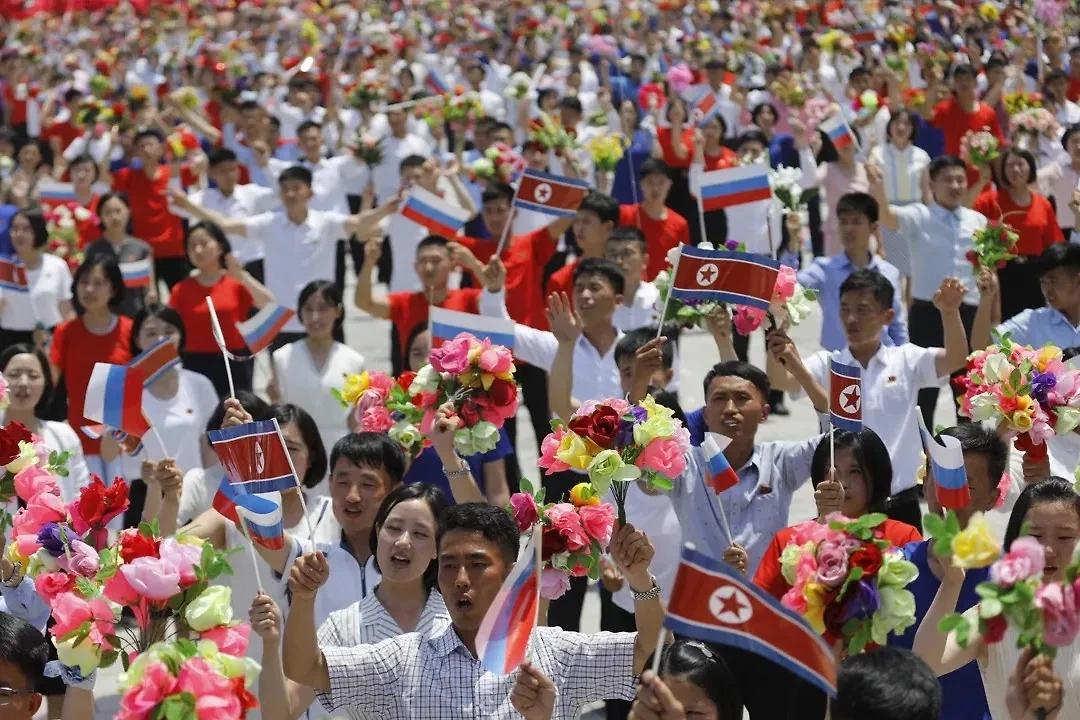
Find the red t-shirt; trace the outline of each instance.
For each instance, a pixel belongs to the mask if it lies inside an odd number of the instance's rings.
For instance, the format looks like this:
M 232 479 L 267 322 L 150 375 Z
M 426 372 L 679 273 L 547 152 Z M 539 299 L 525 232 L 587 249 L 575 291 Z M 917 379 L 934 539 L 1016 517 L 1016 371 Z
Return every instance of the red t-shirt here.
M 1073 78 L 1071 75 L 1068 80 L 1067 95 L 1067 99 L 1073 102 L 1080 100 L 1080 78 Z
M 996 113 L 989 105 L 980 101 L 973 113 L 964 112 L 955 96 L 939 103 L 934 110 L 932 125 L 942 130 L 944 137 L 944 145 L 945 153 L 959 157 L 962 139 L 969 131 L 976 132 L 986 129 L 996 137 L 1000 144 L 1004 144 L 1005 139 L 1001 130 Z M 968 173 L 969 185 L 978 181 L 978 172 L 970 167 Z
M 180 281 L 171 291 L 168 304 L 181 315 L 186 333 L 185 352 L 212 353 L 220 352 L 213 335 L 209 307 L 205 299 L 209 296 L 213 299 L 216 313 L 220 322 L 227 349 L 231 351 L 243 351 L 247 346 L 235 323 L 247 320 L 253 307 L 252 296 L 244 285 L 230 276 L 224 276 L 211 287 L 204 286 L 193 276 Z
M 545 227 L 523 235 L 513 236 L 503 250 L 501 258 L 506 269 L 505 300 L 508 313 L 515 322 L 542 330 L 548 330 L 548 325 L 545 313 L 546 299 L 542 286 L 543 269 L 557 248 L 557 241 Z M 468 237 L 459 237 L 455 240 L 469 248 L 481 262 L 487 263 L 493 256 L 498 240 L 480 240 Z
M 185 256 L 182 223 L 180 218 L 170 213 L 167 193 L 171 174 L 168 165 L 160 164 L 155 178 L 149 178 L 141 168 L 123 168 L 113 173 L 113 190 L 127 193 L 130 203 L 135 236 L 151 245 L 156 258 L 181 257 Z
M 77 221 L 77 228 L 79 235 L 79 245 L 80 249 L 84 249 L 91 243 L 103 237 L 100 225 L 100 218 L 97 217 L 100 196 L 96 195 L 92 196 L 90 203 L 85 207 L 95 216 L 84 221 Z
M 620 226 L 635 226 L 640 228 L 647 242 L 648 262 L 645 272 L 645 280 L 651 282 L 659 272 L 667 268 L 666 257 L 669 251 L 680 244 L 690 243 L 689 227 L 686 219 L 671 209 L 665 209 L 664 219 L 655 219 L 646 212 L 640 204 L 620 206 Z
M 68 422 L 79 437 L 85 455 L 100 455 L 100 440 L 88 438 L 80 429 L 84 426 L 97 423 L 84 417 L 83 413 L 87 387 L 96 362 L 124 365 L 131 359 L 130 342 L 133 320 L 124 316 L 117 316 L 117 322 L 112 331 L 104 335 L 97 335 L 87 329 L 81 317 L 60 323 L 54 330 L 50 350 L 50 361 L 64 376 L 68 394 Z
M 76 139 L 83 135 L 84 129 L 69 121 L 52 123 L 43 129 L 41 135 L 42 139 L 49 141 L 54 137 L 58 139 L 61 153 Z
M 760 563 L 753 579 L 754 584 L 780 600 L 790 587 L 782 574 L 780 559 L 784 548 L 788 545 L 794 534 L 794 529 L 789 527 L 783 529 L 776 534 L 770 543 Z M 902 547 L 910 542 L 919 541 L 923 538 L 917 529 L 905 523 L 887 518 L 877 529 L 882 534 L 882 538 L 897 547 Z
M 581 259 L 576 259 L 570 263 L 557 270 L 548 278 L 545 289 L 544 302 L 544 308 L 547 305 L 546 298 L 554 293 L 565 293 L 570 300 L 573 301 L 573 275 Z
M 1015 254 L 1023 256 L 1037 256 L 1053 244 L 1065 241 L 1054 210 L 1048 199 L 1037 193 L 1031 193 L 1031 202 L 1027 207 L 1016 204 L 1008 192 L 1000 192 L 995 189 L 989 189 L 980 194 L 973 206 L 974 210 L 986 216 L 988 220 L 1002 222 L 1012 227 L 1019 235 Z
M 719 155 L 710 155 L 706 153 L 704 156 L 704 171 L 708 172 L 713 170 L 733 168 L 739 165 L 738 155 L 733 151 L 726 147 L 721 147 Z
M 390 307 L 390 318 L 397 330 L 403 358 L 408 356 L 408 338 L 415 328 L 427 321 L 429 312 L 429 302 L 424 292 L 394 292 L 387 296 Z M 479 314 L 479 303 L 480 289 L 471 288 L 468 289 L 449 290 L 446 299 L 436 307 L 474 314 Z
M 20 83 L 11 83 L 6 88 L 4 94 L 4 105 L 8 107 L 10 115 L 9 118 L 11 125 L 20 125 L 27 123 L 27 99 L 17 100 L 15 89 Z
M 663 153 L 663 160 L 669 167 L 683 169 L 689 168 L 694 156 L 694 136 L 695 128 L 691 126 L 684 129 L 681 135 L 681 142 L 687 153 L 685 158 L 680 158 L 675 154 L 674 147 L 675 138 L 673 138 L 671 128 L 667 127 L 656 128 L 657 140 Z

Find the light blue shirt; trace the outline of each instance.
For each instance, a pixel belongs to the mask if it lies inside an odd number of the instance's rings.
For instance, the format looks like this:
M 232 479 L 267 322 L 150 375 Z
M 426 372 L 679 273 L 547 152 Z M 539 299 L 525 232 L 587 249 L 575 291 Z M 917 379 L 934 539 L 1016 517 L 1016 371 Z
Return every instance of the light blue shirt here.
M 757 444 L 749 461 L 736 471 L 740 483 L 718 495 L 708 485 L 708 472 L 706 460 L 700 447 L 692 447 L 687 457 L 687 468 L 675 481 L 670 497 L 683 531 L 683 543 L 694 543 L 698 550 L 719 558 L 730 543 L 724 528 L 725 516 L 734 541 L 742 546 L 748 553 L 748 577 L 753 577 L 759 563 L 776 533 L 788 525 L 788 517 L 793 493 L 809 479 L 812 456 L 823 436 L 816 436 L 810 439 L 797 442 L 769 442 Z
M 973 249 L 972 234 L 986 225 L 986 218 L 981 214 L 963 206 L 951 212 L 935 203 L 929 206 L 919 203 L 901 207 L 894 206 L 890 208 L 899 221 L 898 231 L 910 243 L 912 267 L 912 298 L 930 303 L 945 277 L 954 277 L 962 281 L 966 290 L 964 304 L 978 306 L 979 295 L 966 253 Z
M 37 593 L 32 579 L 24 577 L 18 586 L 13 588 L 0 584 L 0 612 L 6 612 L 25 621 L 44 633 L 46 626 L 51 614 L 51 609 L 40 597 Z
M 1008 333 L 1013 342 L 1037 348 L 1050 344 L 1063 348 L 1080 346 L 1080 328 L 1075 327 L 1059 310 L 1049 307 L 1026 309 L 997 327 L 997 332 L 1001 334 Z
M 834 256 L 816 258 L 808 268 L 798 273 L 798 281 L 803 287 L 816 290 L 823 315 L 820 345 L 827 350 L 838 350 L 846 346 L 847 342 L 840 319 L 840 287 L 847 278 L 858 269 L 844 252 Z M 901 299 L 900 273 L 896 267 L 876 255 L 872 255 L 867 269 L 875 270 L 889 280 L 894 289 L 892 307 L 894 311 L 893 321 L 883 331 L 882 343 L 893 345 L 904 345 L 909 339 L 905 309 Z

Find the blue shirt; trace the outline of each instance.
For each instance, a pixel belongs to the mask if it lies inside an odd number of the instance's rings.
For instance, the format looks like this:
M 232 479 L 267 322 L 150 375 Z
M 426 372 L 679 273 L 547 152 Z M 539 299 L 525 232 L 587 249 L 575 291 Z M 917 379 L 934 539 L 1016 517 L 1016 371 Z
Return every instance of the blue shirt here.
M 703 407 L 685 414 L 686 422 L 686 427 L 690 434 L 691 446 L 698 447 L 703 443 L 704 437 L 707 430 L 704 415 L 705 408 Z
M 449 484 L 449 480 L 443 471 L 441 462 L 433 447 L 425 447 L 410 465 L 403 479 L 404 483 L 425 483 L 440 488 L 451 502 L 456 502 Z M 497 446 L 491 451 L 462 458 L 467 462 L 473 477 L 482 493 L 484 491 L 483 466 L 503 459 L 513 451 L 507 434 L 504 429 L 500 429 Z
M 614 171 L 611 195 L 623 205 L 629 205 L 641 202 L 642 194 L 640 183 L 640 170 L 644 162 L 650 157 L 654 141 L 651 133 L 645 130 L 637 129 L 634 134 L 631 146 L 619 161 Z
M 991 720 L 978 663 L 974 661 L 959 669 L 939 678 L 943 693 L 942 718 L 946 720 Z M 888 640 L 889 645 L 911 649 L 917 630 L 937 593 L 940 582 L 929 568 L 928 557 L 929 541 L 911 543 L 903 548 L 904 556 L 918 568 L 919 576 L 906 588 L 914 594 L 916 623 L 901 636 L 889 635 Z M 956 612 L 964 612 L 978 603 L 979 599 L 975 591 L 976 585 L 988 579 L 989 571 L 985 568 L 967 571 L 957 603 Z
M 824 349 L 832 351 L 839 350 L 846 346 L 847 342 L 840 319 L 840 286 L 857 269 L 846 254 L 842 252 L 833 256 L 816 258 L 808 268 L 798 273 L 798 282 L 805 288 L 812 289 L 818 293 L 817 299 L 821 307 L 823 318 L 820 344 Z M 872 255 L 868 268 L 876 271 L 888 279 L 894 289 L 892 307 L 894 311 L 893 321 L 883 331 L 883 341 L 887 344 L 902 345 L 908 342 L 909 337 L 904 307 L 900 297 L 900 273 L 896 267 L 876 255 Z
M 799 169 L 800 165 L 799 151 L 796 149 L 794 139 L 791 135 L 781 134 L 777 134 L 769 141 L 769 150 L 770 164 L 773 169 L 783 166 Z
M 998 326 L 997 333 L 1009 333 L 1012 341 L 1038 349 L 1047 344 L 1052 344 L 1061 348 L 1080 347 L 1080 330 L 1071 323 L 1062 312 L 1052 307 L 1044 307 L 1035 309 L 1027 309 Z
M 943 130 L 934 126 L 928 121 L 924 119 L 920 116 L 916 115 L 917 133 L 915 141 L 915 145 L 926 152 L 932 159 L 945 154 L 945 143 Z
M 978 306 L 979 295 L 966 253 L 973 249 L 972 234 L 986 226 L 987 219 L 982 214 L 963 206 L 950 211 L 935 203 L 929 206 L 919 203 L 899 207 L 893 206 L 892 210 L 898 221 L 898 232 L 910 243 L 912 267 L 912 298 L 930 303 L 945 277 L 959 278 L 966 288 L 964 304 Z

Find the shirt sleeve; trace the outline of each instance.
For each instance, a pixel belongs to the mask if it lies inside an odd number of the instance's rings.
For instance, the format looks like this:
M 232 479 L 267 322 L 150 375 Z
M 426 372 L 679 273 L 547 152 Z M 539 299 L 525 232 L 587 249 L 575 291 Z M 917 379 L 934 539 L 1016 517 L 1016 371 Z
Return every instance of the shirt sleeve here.
M 896 346 L 906 345 L 909 341 L 909 332 L 907 323 L 906 306 L 903 302 L 901 288 L 898 284 L 894 286 L 892 309 L 894 313 L 893 318 L 887 329 L 888 335 Z
M 914 243 L 923 240 L 922 224 L 928 217 L 928 208 L 921 204 L 913 204 L 904 207 L 890 206 L 891 211 L 898 221 L 898 232 L 914 247 Z
M 939 387 L 943 378 L 948 376 L 939 377 L 936 368 L 936 359 L 945 353 L 944 348 L 924 348 L 909 344 L 900 348 L 905 354 L 906 363 L 911 379 L 918 388 L 928 388 Z
M 825 350 L 820 350 L 805 360 L 804 365 L 811 376 L 820 384 L 824 387 L 828 387 L 827 378 L 829 351 Z M 801 387 L 789 393 L 792 400 L 797 400 L 805 396 L 805 392 Z
M 274 213 L 267 212 L 255 216 L 244 221 L 245 233 L 248 239 L 261 240 L 261 235 L 264 234 L 274 221 Z
M 0 583 L 0 592 L 7 606 L 7 611 L 38 629 L 44 629 L 51 615 L 51 610 L 36 592 L 33 581 L 25 576 L 18 586 L 13 589 Z
M 341 610 L 330 614 L 328 618 L 319 626 L 317 633 L 317 643 L 320 648 L 325 647 L 339 647 L 348 645 L 340 629 L 337 619 Z
M 780 460 L 780 486 L 788 492 L 793 492 L 809 479 L 812 459 L 818 445 L 826 435 L 819 435 L 803 441 L 790 443 L 781 451 Z
M 825 272 L 824 268 L 819 262 L 815 261 L 808 268 L 797 273 L 797 278 L 800 285 L 807 289 L 811 289 L 819 292 L 823 291 L 825 280 Z
M 399 714 L 394 712 L 401 694 L 398 685 L 399 674 L 409 661 L 411 652 L 417 651 L 409 642 L 410 635 L 392 638 L 377 644 L 348 647 L 323 647 L 322 652 L 328 671 L 331 688 L 329 694 L 316 689 L 316 695 L 326 710 L 331 713 L 350 708 L 361 709 L 373 716 L 395 717 Z
M 323 242 L 335 242 L 339 239 L 346 238 L 349 234 L 346 229 L 345 226 L 351 216 L 337 212 L 328 212 L 324 214 L 325 222 L 321 229 L 320 235 L 318 239 Z
M 1032 345 L 1033 347 L 1031 328 L 1034 317 L 1034 310 L 1029 308 L 1024 310 L 1018 314 L 1007 320 L 996 328 L 996 332 L 1000 335 L 1009 334 L 1012 341 L 1021 345 Z
M 621 633 L 601 632 L 589 635 L 553 629 L 536 636 L 542 638 L 539 656 L 550 656 L 551 678 L 557 689 L 557 704 L 566 710 L 577 709 L 589 703 L 607 699 L 633 700 L 636 688 L 633 666 L 636 633 Z M 562 715 L 556 710 L 556 716 Z

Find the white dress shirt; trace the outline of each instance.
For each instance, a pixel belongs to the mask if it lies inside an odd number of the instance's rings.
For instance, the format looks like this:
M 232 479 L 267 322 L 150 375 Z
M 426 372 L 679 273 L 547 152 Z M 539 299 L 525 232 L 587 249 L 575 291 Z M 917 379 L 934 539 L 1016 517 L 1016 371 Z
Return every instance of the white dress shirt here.
M 278 178 L 285 169 L 298 165 L 311 171 L 313 196 L 309 207 L 313 210 L 345 213 L 349 213 L 348 194 L 360 195 L 371 178 L 370 169 L 350 154 L 328 158 L 322 157 L 315 164 L 304 158 L 291 162 L 271 158 L 268 163 L 273 188 L 278 190 Z
M 1049 164 L 1039 169 L 1037 174 L 1038 180 L 1039 192 L 1048 198 L 1053 197 L 1059 227 L 1066 228 L 1074 228 L 1076 224 L 1070 205 L 1074 191 L 1080 188 L 1080 172 L 1073 168 L 1070 160 L 1066 160 Z
M 427 158 L 431 156 L 431 146 L 416 134 L 408 133 L 402 138 L 398 138 L 388 131 L 382 138 L 383 161 L 374 170 L 372 175 L 376 193 L 377 203 L 385 202 L 399 190 L 401 182 L 400 167 L 401 161 L 412 154 Z
M 189 199 L 195 204 L 229 218 L 249 218 L 272 210 L 280 203 L 277 194 L 273 189 L 255 184 L 236 185 L 231 195 L 226 196 L 216 187 L 209 188 L 189 194 Z M 228 234 L 228 239 L 234 256 L 242 265 L 264 258 L 261 244 L 242 235 Z M 181 210 L 174 214 L 186 216 Z
M 0 287 L 0 327 L 13 331 L 31 331 L 39 323 L 46 328 L 53 328 L 63 321 L 59 308 L 61 302 L 72 300 L 72 277 L 66 261 L 57 256 L 42 252 L 39 268 L 25 271 L 29 289 L 27 293 Z
M 659 295 L 659 291 L 653 283 L 643 281 L 639 284 L 628 306 L 625 302 L 617 305 L 612 318 L 612 324 L 619 330 L 623 332 L 655 324 L 657 320 L 658 312 L 657 306 Z

